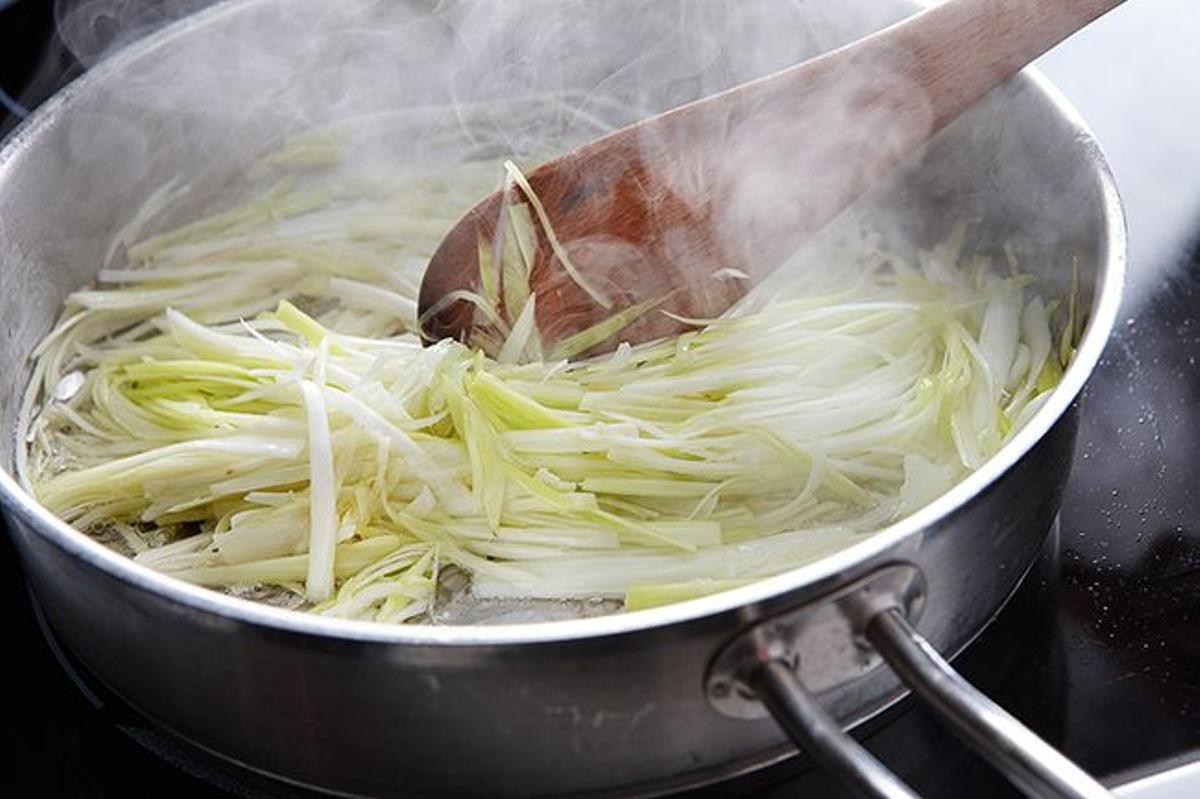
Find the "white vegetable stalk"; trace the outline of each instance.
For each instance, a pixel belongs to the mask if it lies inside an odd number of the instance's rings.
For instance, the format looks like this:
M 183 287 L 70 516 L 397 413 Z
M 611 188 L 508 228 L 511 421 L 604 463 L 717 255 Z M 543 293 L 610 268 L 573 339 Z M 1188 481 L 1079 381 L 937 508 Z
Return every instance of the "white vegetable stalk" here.
M 23 412 L 20 475 L 43 504 L 79 529 L 98 534 L 151 567 L 212 587 L 270 586 L 319 614 L 394 623 L 429 618 L 446 567 L 468 573 L 478 595 L 526 598 L 617 598 L 636 608 L 685 599 L 775 574 L 849 545 L 937 497 L 998 449 L 1042 404 L 1062 373 L 1082 321 L 1074 300 L 1047 307 L 1024 275 L 995 277 L 979 259 L 963 260 L 965 229 L 912 265 L 898 257 L 847 253 L 831 266 L 758 287 L 724 317 L 677 337 L 582 361 L 568 361 L 656 306 L 628 309 L 542 354 L 528 278 L 537 244 L 535 224 L 558 249 L 543 208 L 515 167 L 508 174 L 525 198 L 504 207 L 507 223 L 480 257 L 489 277 L 470 299 L 496 327 L 495 360 L 450 341 L 423 348 L 414 334 L 415 295 L 423 265 L 445 229 L 489 186 L 491 169 L 467 167 L 441 181 L 422 180 L 361 195 L 316 173 L 308 154 L 329 157 L 332 145 L 324 140 L 262 163 L 268 172 L 299 158 L 311 177 L 284 181 L 237 208 L 134 242 L 182 193 L 173 183 L 154 195 L 151 206 L 120 231 L 99 286 L 71 295 L 60 324 L 39 347 Z
M 597 303 L 604 308 L 612 308 L 611 300 L 591 284 L 577 269 L 555 234 L 552 224 L 543 205 L 526 178 L 512 161 L 504 161 L 504 167 L 509 178 L 521 189 L 541 224 L 543 233 L 560 264 L 574 282 L 578 285 Z
M 309 601 L 320 602 L 329 598 L 334 588 L 334 553 L 337 542 L 337 514 L 335 504 L 335 479 L 332 448 L 326 406 L 320 389 L 310 381 L 302 380 L 300 384 L 308 430 L 309 486 L 310 497 L 308 550 L 309 558 L 304 590 Z

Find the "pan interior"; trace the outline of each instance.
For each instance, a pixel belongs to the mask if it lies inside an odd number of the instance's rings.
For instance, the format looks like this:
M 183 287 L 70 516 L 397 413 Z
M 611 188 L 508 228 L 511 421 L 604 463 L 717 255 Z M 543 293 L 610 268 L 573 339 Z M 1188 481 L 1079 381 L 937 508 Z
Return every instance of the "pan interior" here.
M 423 175 L 467 161 L 532 160 L 644 117 L 774 71 L 884 26 L 910 10 L 903 4 L 751 1 L 696 4 L 683 0 L 545 3 L 390 3 L 326 0 L 280 8 L 279 0 L 254 0 L 220 6 L 102 64 L 13 136 L 0 156 L 1 357 L 15 378 L 0 396 L 0 461 L 10 475 L 17 442 L 12 434 L 30 352 L 52 324 L 67 293 L 91 281 L 116 232 L 155 190 L 170 182 L 188 186 L 184 199 L 152 223 L 159 229 L 232 205 L 259 189 L 249 168 L 264 154 L 299 134 L 332 126 L 349 136 L 355 156 L 336 167 L 342 181 Z M 1106 186 L 1094 152 L 1053 100 L 1025 78 L 1000 89 L 859 203 L 856 211 L 889 246 L 908 251 L 940 242 L 957 220 L 969 222 L 972 248 L 994 254 L 1013 244 L 1025 269 L 1038 274 L 1046 297 L 1063 294 L 1076 262 L 1084 308 L 1099 302 L 1109 250 Z M 524 621 L 532 609 L 526 603 L 480 608 L 466 605 L 445 622 Z M 597 610 L 584 603 L 570 613 Z

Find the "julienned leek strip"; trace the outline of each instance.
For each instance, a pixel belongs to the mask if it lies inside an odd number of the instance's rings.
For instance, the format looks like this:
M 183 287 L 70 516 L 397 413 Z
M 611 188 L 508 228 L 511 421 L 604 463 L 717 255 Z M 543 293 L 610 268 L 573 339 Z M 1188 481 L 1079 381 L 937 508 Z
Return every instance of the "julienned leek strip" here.
M 541 201 L 524 175 L 510 159 L 504 162 L 504 168 L 511 179 L 522 191 L 541 224 L 543 232 L 554 254 L 570 277 L 589 297 L 603 308 L 608 309 L 612 307 L 611 300 L 591 284 L 575 266 L 555 234 L 552 224 Z
M 329 598 L 334 589 L 334 554 L 337 530 L 337 513 L 335 503 L 335 477 L 328 414 L 321 390 L 309 380 L 302 380 L 300 384 L 308 430 L 309 486 L 310 502 L 309 517 L 308 566 L 305 583 L 306 597 L 313 602 L 320 602 Z
M 168 187 L 118 235 L 132 247 L 114 246 L 113 280 L 69 297 L 60 324 L 39 347 L 22 414 L 20 476 L 47 507 L 82 530 L 113 533 L 149 567 L 217 588 L 262 583 L 293 594 L 315 613 L 391 622 L 419 619 L 432 609 L 446 566 L 469 573 L 477 595 L 522 598 L 627 598 L 634 607 L 677 601 L 775 574 L 851 544 L 932 500 L 989 456 L 1036 412 L 1060 377 L 1082 319 L 1074 299 L 1047 304 L 1015 269 L 1002 278 L 982 259 L 962 254 L 965 233 L 914 261 L 849 253 L 836 263 L 811 263 L 750 292 L 734 312 L 696 331 L 577 362 L 566 361 L 575 345 L 543 363 L 531 323 L 537 299 L 517 285 L 534 243 L 517 222 L 498 287 L 508 318 L 489 307 L 501 331 L 498 361 L 449 341 L 423 348 L 408 326 L 422 267 L 446 228 L 489 188 L 492 170 L 467 165 L 458 173 L 364 196 L 320 173 L 282 182 L 242 206 L 149 238 L 140 232 L 181 193 Z M 534 196 L 527 190 L 518 221 L 538 216 L 552 246 L 559 246 Z

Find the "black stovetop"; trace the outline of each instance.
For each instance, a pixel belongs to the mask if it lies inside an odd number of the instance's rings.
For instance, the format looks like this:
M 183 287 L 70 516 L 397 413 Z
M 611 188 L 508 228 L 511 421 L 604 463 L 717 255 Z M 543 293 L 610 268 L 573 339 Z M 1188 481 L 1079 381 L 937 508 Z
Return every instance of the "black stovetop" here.
M 1129 216 L 1131 247 L 1127 294 L 1117 331 L 1084 394 L 1076 460 L 1057 534 L 1017 596 L 957 664 L 971 680 L 1086 769 L 1106 779 L 1117 779 L 1176 760 L 1200 757 L 1200 341 L 1200 96 L 1194 82 L 1200 74 L 1200 7 L 1192 0 L 1134 0 L 1042 61 L 1042 66 L 1081 110 L 1111 158 Z M 0 535 L 0 628 L 7 634 L 8 735 L 0 795 L 63 797 L 167 797 L 297 796 L 297 790 L 223 767 L 211 758 L 181 747 L 119 706 L 74 683 L 40 630 L 7 538 Z M 907 703 L 874 726 L 866 744 L 924 795 L 932 797 L 1007 797 L 1015 794 L 916 704 Z M 32 107 L 76 68 L 53 41 L 47 0 L 0 0 L 0 88 Z M 834 793 L 823 777 L 784 767 L 714 791 L 711 795 L 818 796 Z M 53 65 L 38 72 L 30 67 L 47 56 Z

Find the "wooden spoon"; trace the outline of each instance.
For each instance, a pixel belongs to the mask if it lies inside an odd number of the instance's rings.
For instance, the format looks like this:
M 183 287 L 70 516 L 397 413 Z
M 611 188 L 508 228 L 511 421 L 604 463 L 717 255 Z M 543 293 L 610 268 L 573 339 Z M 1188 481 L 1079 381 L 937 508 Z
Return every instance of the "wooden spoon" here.
M 1123 0 L 949 0 L 879 32 L 809 61 L 623 128 L 535 168 L 527 177 L 567 255 L 591 291 L 574 281 L 552 250 L 541 226 L 529 287 L 536 295 L 536 322 L 547 346 L 639 302 L 662 299 L 660 307 L 684 318 L 717 316 L 870 186 L 989 91 L 1056 44 Z M 422 282 L 419 300 L 425 338 L 485 341 L 474 326 L 485 318 L 469 302 L 443 299 L 455 290 L 480 291 L 479 242 L 493 242 L 502 205 L 501 191 L 481 200 L 446 236 L 432 258 Z M 681 331 L 686 325 L 665 314 L 650 311 L 620 331 L 619 340 L 638 342 Z M 526 199 L 513 188 L 510 200 Z

